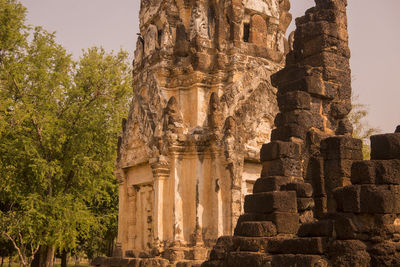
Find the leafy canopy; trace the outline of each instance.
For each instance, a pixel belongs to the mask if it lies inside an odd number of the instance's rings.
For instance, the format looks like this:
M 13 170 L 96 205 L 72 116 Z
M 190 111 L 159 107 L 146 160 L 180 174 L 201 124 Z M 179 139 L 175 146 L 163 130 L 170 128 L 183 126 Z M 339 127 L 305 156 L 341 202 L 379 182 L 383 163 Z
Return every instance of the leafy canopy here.
M 55 246 L 60 249 L 73 249 L 88 240 L 93 240 L 91 233 L 103 234 L 107 231 L 115 232 L 116 218 L 117 186 L 113 174 L 117 140 L 121 125 L 121 119 L 127 115 L 131 93 L 131 83 L 130 66 L 127 52 L 107 53 L 101 48 L 92 48 L 86 51 L 78 61 L 73 60 L 63 47 L 55 41 L 55 35 L 39 27 L 33 29 L 25 25 L 25 8 L 15 0 L 0 0 L 0 232 L 4 238 L 12 240 L 22 260 L 27 260 L 39 245 Z

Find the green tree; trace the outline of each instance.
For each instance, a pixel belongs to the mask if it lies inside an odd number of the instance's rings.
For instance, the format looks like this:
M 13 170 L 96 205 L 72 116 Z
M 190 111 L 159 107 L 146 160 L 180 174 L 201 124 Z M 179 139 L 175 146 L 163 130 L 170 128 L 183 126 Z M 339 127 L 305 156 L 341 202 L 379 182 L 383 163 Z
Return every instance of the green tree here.
M 363 140 L 363 154 L 364 160 L 370 160 L 370 146 L 369 139 L 371 135 L 379 133 L 381 129 L 377 128 L 371 127 L 366 120 L 369 113 L 369 109 L 368 105 L 362 104 L 358 102 L 358 95 L 352 95 L 352 102 L 353 104 L 351 113 L 349 114 L 349 118 L 353 125 L 354 130 L 353 131 L 353 137 Z
M 0 62 L 1 66 L 0 79 L 0 234 L 12 243 L 23 266 L 29 266 L 40 249 L 40 266 L 51 266 L 55 250 L 68 251 L 84 247 L 89 242 L 94 242 L 93 234 L 115 234 L 116 210 L 108 208 L 115 203 L 117 186 L 113 175 L 117 138 L 120 131 L 122 118 L 126 117 L 132 92 L 130 66 L 127 53 L 122 51 L 116 54 L 107 53 L 101 48 L 88 49 L 76 63 L 62 46 L 56 43 L 54 34 L 47 32 L 39 27 L 31 29 L 25 25 L 25 8 L 15 0 L 0 0 Z

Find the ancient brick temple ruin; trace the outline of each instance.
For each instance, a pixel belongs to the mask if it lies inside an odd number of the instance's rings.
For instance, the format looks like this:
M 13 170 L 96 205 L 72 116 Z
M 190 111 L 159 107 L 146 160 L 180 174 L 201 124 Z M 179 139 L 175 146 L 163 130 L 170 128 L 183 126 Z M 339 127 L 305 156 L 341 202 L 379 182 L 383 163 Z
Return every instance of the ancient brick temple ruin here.
M 308 10 L 303 17 L 296 19 L 297 28 L 294 35 L 293 50 L 287 55 L 285 68 L 272 77 L 273 85 L 277 86 L 280 112 L 275 119 L 276 128 L 272 133 L 272 141 L 261 148 L 261 159 L 263 166 L 260 179 L 256 181 L 253 193 L 245 197 L 244 212 L 240 217 L 233 236 L 221 237 L 203 267 L 220 266 L 228 267 L 245 266 L 400 266 L 400 133 L 371 136 L 372 161 L 362 161 L 362 142 L 351 137 L 352 129 L 347 117 L 351 107 L 351 90 L 346 11 L 347 0 L 316 0 L 316 6 Z
M 142 0 L 140 14 L 140 32 L 135 53 L 133 76 L 134 95 L 128 119 L 124 123 L 122 137 L 120 141 L 116 175 L 119 182 L 119 217 L 117 250 L 120 256 L 127 257 L 142 255 L 152 256 L 157 255 L 172 261 L 205 260 L 208 252 L 219 236 L 232 234 L 243 205 L 244 195 L 250 193 L 262 167 L 259 158 L 259 151 L 263 143 L 269 142 L 275 116 L 278 111 L 276 100 L 276 90 L 271 84 L 269 76 L 283 67 L 285 55 L 288 51 L 288 43 L 284 36 L 291 19 L 288 0 Z
M 346 8 L 347 0 L 315 0 L 316 6 L 309 9 L 304 16 L 296 19 L 296 30 L 287 44 L 284 35 L 291 18 L 289 12 L 289 1 L 268 0 L 172 1 L 141 1 L 141 35 L 138 40 L 134 66 L 134 85 L 135 95 L 120 145 L 117 174 L 120 184 L 119 246 L 117 257 L 96 259 L 92 265 L 109 267 L 186 266 L 219 267 L 298 266 L 400 266 L 400 126 L 395 133 L 371 137 L 372 160 L 365 161 L 362 157 L 362 141 L 352 137 L 352 126 L 347 117 L 351 109 L 351 85 Z

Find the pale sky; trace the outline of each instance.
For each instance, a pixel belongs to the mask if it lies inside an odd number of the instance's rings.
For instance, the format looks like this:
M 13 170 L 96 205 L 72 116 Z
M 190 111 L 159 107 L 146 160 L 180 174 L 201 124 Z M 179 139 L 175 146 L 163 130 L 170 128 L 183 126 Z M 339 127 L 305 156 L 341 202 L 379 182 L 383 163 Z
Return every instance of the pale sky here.
M 382 132 L 393 132 L 395 128 L 400 122 L 400 86 L 396 79 L 400 77 L 400 17 L 397 13 L 400 9 L 400 0 L 349 0 L 348 13 L 349 23 L 350 45 L 352 56 L 351 63 L 353 80 L 353 90 L 359 97 L 359 102 L 369 105 L 370 112 L 368 119 L 370 126 L 381 128 Z M 57 39 L 64 46 L 77 58 L 81 54 L 81 50 L 96 45 L 101 45 L 107 50 L 118 50 L 122 48 L 133 54 L 138 30 L 138 16 L 140 1 L 136 0 L 23 0 L 21 1 L 28 9 L 28 23 L 41 26 L 50 31 L 56 31 Z M 307 8 L 313 6 L 314 0 L 291 0 L 293 18 L 302 15 Z M 294 30 L 292 25 L 290 30 Z

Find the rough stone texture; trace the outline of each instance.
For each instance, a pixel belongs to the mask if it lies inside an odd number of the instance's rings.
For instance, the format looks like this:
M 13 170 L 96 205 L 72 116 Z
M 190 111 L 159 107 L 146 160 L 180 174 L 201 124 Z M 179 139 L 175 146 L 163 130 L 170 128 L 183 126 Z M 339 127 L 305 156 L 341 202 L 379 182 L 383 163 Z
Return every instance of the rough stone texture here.
M 231 235 L 243 208 L 244 195 L 249 194 L 262 169 L 259 151 L 262 144 L 268 142 L 278 108 L 275 88 L 271 85 L 270 76 L 283 67 L 288 48 L 285 32 L 291 20 L 289 1 L 275 0 L 225 0 L 217 1 L 195 0 L 141 0 L 140 28 L 133 66 L 133 87 L 134 93 L 128 118 L 124 124 L 115 171 L 119 184 L 118 256 L 150 255 L 154 259 L 164 258 L 176 266 L 189 266 L 190 261 L 205 259 L 207 251 L 221 235 Z M 270 229 L 258 229 L 262 235 L 275 234 L 273 224 Z M 236 255 L 239 260 L 246 261 L 249 255 Z M 152 255 L 151 251 L 158 251 L 159 256 Z M 295 209 L 296 199 L 291 204 Z
M 400 147 L 400 133 L 392 133 L 394 134 L 390 134 L 376 135 L 371 137 L 371 159 L 383 160 L 396 159 L 400 158 L 400 153 L 399 155 Z
M 313 237 L 311 238 L 303 238 L 281 239 L 271 239 L 268 243 L 268 252 L 275 254 L 309 254 L 316 255 L 323 254 L 326 249 L 326 245 L 327 241 L 325 238 L 319 237 Z
M 296 19 L 297 30 L 292 34 L 294 41 L 289 45 L 292 49 L 287 56 L 285 68 L 272 76 L 272 84 L 278 88 L 278 103 L 280 110 L 275 119 L 276 128 L 272 132 L 272 141 L 262 147 L 260 154 L 263 167 L 260 178 L 256 181 L 252 195 L 246 196 L 244 214 L 240 216 L 233 240 L 239 236 L 243 245 L 231 246 L 216 246 L 211 254 L 224 251 L 201 266 L 235 266 L 231 260 L 239 255 L 246 259 L 241 266 L 398 266 L 400 262 L 400 160 L 400 143 L 399 126 L 394 134 L 371 136 L 372 161 L 362 161 L 362 142 L 351 137 L 352 128 L 347 117 L 351 109 L 351 85 L 346 10 L 347 0 L 315 0 L 316 6 L 307 10 L 305 16 Z M 268 220 L 276 226 L 276 235 L 260 237 Z M 247 250 L 251 249 L 251 253 L 242 254 Z M 241 237 L 244 230 L 246 237 Z
M 261 222 L 263 221 L 259 222 L 242 222 L 238 225 L 236 230 L 236 234 L 240 236 L 247 236 L 262 237 L 266 237 L 275 236 L 277 233 L 276 226 L 270 221 Z
M 275 191 L 273 192 L 259 193 L 245 196 L 244 212 L 249 213 L 270 213 L 275 211 L 282 212 L 297 212 L 296 194 L 293 192 Z

